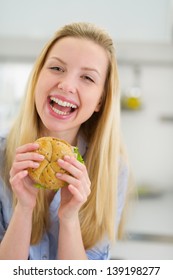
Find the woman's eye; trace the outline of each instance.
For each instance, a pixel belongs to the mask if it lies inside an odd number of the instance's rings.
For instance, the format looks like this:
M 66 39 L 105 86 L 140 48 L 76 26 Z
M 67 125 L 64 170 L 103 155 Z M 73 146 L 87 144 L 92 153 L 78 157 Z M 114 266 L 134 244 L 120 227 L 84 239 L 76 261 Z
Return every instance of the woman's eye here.
M 84 79 L 94 83 L 94 81 L 90 76 L 84 75 L 83 78 Z
M 53 66 L 49 68 L 52 70 L 54 70 L 59 72 L 63 72 L 63 69 L 60 67 L 57 66 Z

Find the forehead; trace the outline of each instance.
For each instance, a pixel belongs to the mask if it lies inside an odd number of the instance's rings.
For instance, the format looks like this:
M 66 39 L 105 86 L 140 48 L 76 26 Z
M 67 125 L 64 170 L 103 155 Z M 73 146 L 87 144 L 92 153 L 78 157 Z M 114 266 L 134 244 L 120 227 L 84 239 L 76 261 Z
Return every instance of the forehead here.
M 93 61 L 93 63 L 101 64 L 104 63 L 107 67 L 108 63 L 108 56 L 106 51 L 104 48 L 93 41 L 88 39 L 79 38 L 71 37 L 67 37 L 60 39 L 54 43 L 49 52 L 47 58 L 58 55 L 65 59 L 65 61 L 68 60 L 76 59 L 76 62 L 80 60 L 87 62 L 88 60 Z

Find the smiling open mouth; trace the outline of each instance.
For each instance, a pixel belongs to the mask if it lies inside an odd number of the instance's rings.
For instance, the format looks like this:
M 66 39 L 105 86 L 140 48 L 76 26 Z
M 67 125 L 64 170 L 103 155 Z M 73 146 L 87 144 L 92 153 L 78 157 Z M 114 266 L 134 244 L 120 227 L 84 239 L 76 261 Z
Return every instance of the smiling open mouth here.
M 77 109 L 77 105 L 73 104 L 69 102 L 63 101 L 55 97 L 50 97 L 50 99 L 49 103 L 52 109 L 56 114 L 61 115 L 68 115 L 72 113 Z

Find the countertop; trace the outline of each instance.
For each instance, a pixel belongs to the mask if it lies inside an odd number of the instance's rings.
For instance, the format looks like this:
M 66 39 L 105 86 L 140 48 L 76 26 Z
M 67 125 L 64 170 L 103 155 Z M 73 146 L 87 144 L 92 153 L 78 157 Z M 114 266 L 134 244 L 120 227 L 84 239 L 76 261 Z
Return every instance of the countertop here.
M 137 201 L 133 202 L 128 214 L 128 217 L 126 227 L 126 236 L 123 240 L 119 240 L 112 248 L 111 253 L 111 258 L 114 259 L 161 259 L 159 260 L 169 259 L 173 260 L 173 220 L 172 216 L 173 212 L 173 190 L 164 190 L 154 195 L 139 198 Z

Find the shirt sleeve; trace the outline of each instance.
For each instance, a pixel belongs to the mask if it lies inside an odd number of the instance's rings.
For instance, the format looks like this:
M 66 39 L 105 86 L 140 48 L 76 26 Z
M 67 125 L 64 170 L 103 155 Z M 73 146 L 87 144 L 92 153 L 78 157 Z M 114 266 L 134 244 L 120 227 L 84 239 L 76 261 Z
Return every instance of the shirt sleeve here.
M 1 198 L 2 200 L 1 188 L 2 190 L 1 181 L 0 179 L 0 243 L 1 241 L 2 240 L 5 233 L 5 224 L 3 214 L 3 208 Z
M 4 187 L 0 176 L 0 243 L 1 241 L 2 240 L 5 233 L 5 225 L 3 211 L 3 198 L 4 200 L 3 189 Z M 3 163 L 3 156 L 5 144 L 5 140 L 4 138 L 0 136 L 0 174 L 1 174 Z
M 110 245 L 108 240 L 104 239 L 103 241 L 97 244 L 92 248 L 86 251 L 86 253 L 88 257 L 89 260 L 108 260 L 110 257 Z
M 4 236 L 10 220 L 12 212 L 12 203 L 10 190 L 5 186 L 5 184 L 2 179 L 1 175 L 2 169 L 4 162 L 4 153 L 5 149 L 6 139 L 2 137 L 0 137 L 0 243 Z

